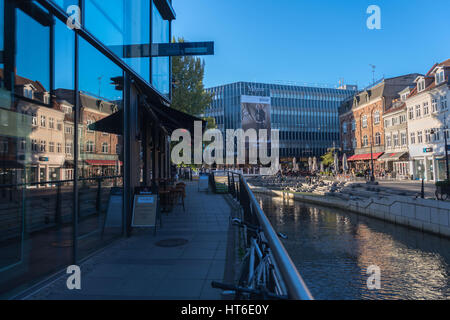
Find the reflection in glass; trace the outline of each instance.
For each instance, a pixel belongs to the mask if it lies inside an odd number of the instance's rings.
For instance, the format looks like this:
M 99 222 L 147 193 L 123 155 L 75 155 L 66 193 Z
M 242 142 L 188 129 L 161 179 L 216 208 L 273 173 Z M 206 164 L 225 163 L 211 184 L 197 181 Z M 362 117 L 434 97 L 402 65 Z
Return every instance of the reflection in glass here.
M 50 26 L 38 22 L 17 9 L 16 39 L 17 49 L 15 66 L 0 65 L 0 78 L 11 77 L 14 83 L 13 95 L 0 85 L 0 216 L 0 295 L 13 289 L 19 290 L 58 270 L 72 261 L 72 225 L 73 181 L 65 180 L 68 171 L 65 165 L 66 161 L 62 146 L 65 140 L 64 123 L 71 115 L 72 109 L 64 110 L 61 103 L 50 89 Z M 71 32 L 60 22 L 55 26 L 55 60 L 66 54 L 65 50 L 71 50 L 64 41 Z M 74 65 L 70 53 L 65 62 L 67 66 L 58 65 L 55 69 L 55 81 L 61 78 L 73 78 L 73 72 L 69 66 Z M 66 88 L 73 90 L 71 81 L 65 81 Z M 4 75 L 5 70 L 15 70 L 13 75 Z M 15 26 L 5 26 L 10 29 Z
M 50 37 L 49 28 L 43 26 L 38 22 L 27 15 L 20 10 L 17 10 L 17 52 L 16 56 L 17 64 L 18 85 L 22 84 L 22 77 L 33 81 L 33 83 L 28 83 L 24 90 L 23 95 L 29 98 L 40 101 L 45 103 L 44 97 L 45 89 L 50 90 L 50 64 L 49 66 L 50 49 L 49 45 Z
M 123 183 L 122 174 L 123 170 L 122 143 L 122 91 L 123 71 L 107 59 L 84 40 L 80 40 L 79 47 L 79 55 L 80 63 L 79 74 L 80 78 L 79 85 L 80 114 L 78 143 L 79 155 L 78 169 L 80 178 L 78 192 L 79 201 L 78 216 L 79 221 L 78 232 L 79 259 L 83 257 L 97 249 L 112 239 L 122 234 L 122 209 L 121 200 Z
M 85 0 L 85 26 L 92 34 L 108 46 L 137 45 L 150 43 L 150 0 L 135 0 L 131 1 L 123 0 L 112 0 L 108 1 L 92 0 Z M 146 80 L 150 82 L 149 72 L 150 74 L 149 57 L 144 57 L 140 58 L 124 58 L 124 61 Z M 112 50 L 121 57 L 124 55 L 116 50 Z
M 78 0 L 53 0 L 56 4 L 60 6 L 65 12 L 69 6 L 72 5 L 78 5 Z
M 4 0 L 0 0 L 0 50 L 3 50 L 4 46 L 4 38 L 3 40 L 4 34 Z
M 170 81 L 169 77 L 170 71 L 170 62 L 169 57 L 159 57 L 155 58 L 152 58 L 152 83 L 155 88 L 162 93 L 168 95 L 170 91 Z M 153 43 L 167 43 L 170 41 L 169 28 L 169 22 L 163 19 L 157 8 L 153 2 L 152 7 L 152 39 Z

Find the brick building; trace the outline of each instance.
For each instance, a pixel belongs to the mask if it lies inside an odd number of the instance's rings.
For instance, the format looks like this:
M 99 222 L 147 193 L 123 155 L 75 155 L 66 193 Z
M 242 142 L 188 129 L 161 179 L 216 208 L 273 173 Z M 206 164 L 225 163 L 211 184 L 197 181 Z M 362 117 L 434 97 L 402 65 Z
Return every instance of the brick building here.
M 383 154 L 385 150 L 385 141 L 383 117 L 384 113 L 391 108 L 395 100 L 399 98 L 399 92 L 413 83 L 418 74 L 410 74 L 382 80 L 372 86 L 361 91 L 352 98 L 345 101 L 339 109 L 339 116 L 341 136 L 341 147 L 344 152 L 352 156 L 348 158 L 351 168 L 356 172 L 362 172 L 370 170 L 372 159 L 374 163 L 374 171 L 376 175 L 381 174 L 384 170 L 384 162 L 378 160 Z

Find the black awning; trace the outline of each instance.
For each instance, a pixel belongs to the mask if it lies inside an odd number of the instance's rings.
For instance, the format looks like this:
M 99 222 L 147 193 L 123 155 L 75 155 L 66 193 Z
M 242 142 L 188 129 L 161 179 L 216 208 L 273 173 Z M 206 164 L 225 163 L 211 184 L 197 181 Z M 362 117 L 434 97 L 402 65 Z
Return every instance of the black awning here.
M 65 160 L 64 165 L 63 163 L 63 168 L 74 168 L 74 160 Z M 78 162 L 78 166 L 83 166 L 84 162 L 83 160 L 79 160 Z
M 167 130 L 171 134 L 174 130 L 179 129 L 185 129 L 189 131 L 193 136 L 194 132 L 194 125 L 196 121 L 202 122 L 202 129 L 204 129 L 206 125 L 206 121 L 188 114 L 169 107 L 163 107 L 157 108 L 150 105 L 149 106 L 161 122 L 161 123 Z
M 88 125 L 88 129 L 100 132 L 108 133 L 112 134 L 121 135 L 123 134 L 123 109 L 122 109 L 117 112 L 92 124 Z
M 194 121 L 202 121 L 202 129 L 204 129 L 207 122 L 201 119 L 179 111 L 169 107 L 161 107 L 157 108 L 147 104 L 151 112 L 159 119 L 159 124 L 166 129 L 169 135 L 176 129 L 187 129 L 193 136 L 194 132 Z M 123 135 L 123 109 L 115 113 L 92 124 L 87 127 L 90 129 L 96 131 L 119 135 Z

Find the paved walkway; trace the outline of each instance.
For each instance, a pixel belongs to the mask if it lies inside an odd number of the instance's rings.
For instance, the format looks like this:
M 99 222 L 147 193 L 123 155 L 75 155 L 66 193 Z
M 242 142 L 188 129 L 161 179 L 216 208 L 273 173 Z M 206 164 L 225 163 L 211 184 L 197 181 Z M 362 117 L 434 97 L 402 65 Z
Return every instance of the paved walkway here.
M 422 181 L 388 181 L 378 180 L 380 186 L 396 190 L 401 191 L 409 192 L 413 194 L 421 193 L 421 189 Z M 434 181 L 433 183 L 425 182 L 424 185 L 424 192 L 426 198 L 435 198 L 435 193 L 436 187 Z
M 67 274 L 26 298 L 30 299 L 202 299 L 220 299 L 220 290 L 212 289 L 210 285 L 211 280 L 223 281 L 225 271 L 230 208 L 223 196 L 204 192 L 197 192 L 197 182 L 190 182 L 187 187 L 186 212 L 179 205 L 168 215 L 163 214 L 163 229 L 158 229 L 155 237 L 152 230 L 144 229 L 134 231 L 132 237 L 119 240 L 81 265 L 81 290 L 68 290 L 66 286 Z M 188 240 L 187 244 L 177 247 L 161 247 L 156 245 L 157 241 L 176 238 Z

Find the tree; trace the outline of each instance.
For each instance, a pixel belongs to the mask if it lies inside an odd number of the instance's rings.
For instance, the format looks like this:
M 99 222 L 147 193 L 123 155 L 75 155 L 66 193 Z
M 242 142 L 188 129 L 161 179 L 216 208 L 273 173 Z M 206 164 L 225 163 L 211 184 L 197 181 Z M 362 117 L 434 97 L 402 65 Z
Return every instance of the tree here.
M 329 166 L 333 164 L 334 162 L 334 156 L 333 151 L 329 151 L 329 152 L 322 156 L 321 158 L 324 165 L 325 166 Z
M 197 116 L 203 113 L 212 100 L 212 95 L 205 91 L 203 83 L 205 64 L 203 60 L 197 57 L 191 56 L 177 56 L 172 58 L 172 74 L 173 80 L 172 107 L 178 110 L 194 116 Z M 179 38 L 177 42 L 184 42 L 184 38 Z M 176 42 L 175 37 L 172 42 Z
M 207 122 L 206 130 L 207 129 L 216 129 L 217 127 L 216 122 L 214 117 L 206 117 L 202 119 Z

